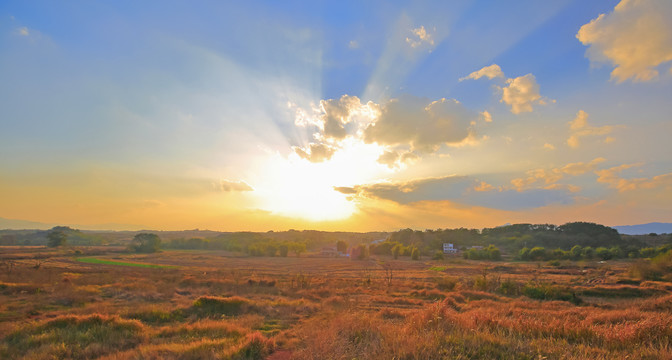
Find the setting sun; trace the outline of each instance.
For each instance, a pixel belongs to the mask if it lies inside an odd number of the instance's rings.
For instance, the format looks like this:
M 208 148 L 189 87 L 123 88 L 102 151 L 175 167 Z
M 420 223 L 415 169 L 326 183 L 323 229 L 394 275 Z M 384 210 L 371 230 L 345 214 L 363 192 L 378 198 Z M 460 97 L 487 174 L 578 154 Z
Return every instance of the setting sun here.
M 260 177 L 254 179 L 255 191 L 261 208 L 281 215 L 298 217 L 309 220 L 318 221 L 347 219 L 356 211 L 355 203 L 347 199 L 347 195 L 335 190 L 335 187 L 348 186 L 370 182 L 387 173 L 383 165 L 373 165 L 381 152 L 380 146 L 368 145 L 351 140 L 345 142 L 340 150 L 330 159 L 324 162 L 314 163 L 293 154 L 286 158 L 278 154 L 269 154 L 268 160 L 261 165 Z

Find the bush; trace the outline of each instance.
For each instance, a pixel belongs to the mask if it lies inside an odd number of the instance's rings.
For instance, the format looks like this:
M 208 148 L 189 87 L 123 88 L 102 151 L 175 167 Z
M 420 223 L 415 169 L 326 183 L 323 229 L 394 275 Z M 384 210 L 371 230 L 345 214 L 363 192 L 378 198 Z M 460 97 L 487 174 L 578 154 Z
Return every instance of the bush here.
M 437 288 L 441 290 L 450 291 L 454 290 L 458 282 L 458 279 L 451 277 L 441 277 L 436 280 L 437 284 Z
M 533 299 L 542 300 L 557 300 L 568 301 L 577 304 L 581 303 L 581 299 L 577 297 L 575 293 L 569 288 L 544 284 L 535 285 L 531 284 L 526 284 L 522 290 L 523 295 Z
M 201 316 L 230 315 L 236 315 L 242 313 L 250 304 L 249 300 L 244 298 L 235 296 L 231 297 L 202 296 L 195 301 L 192 307 L 194 312 Z
M 511 296 L 512 295 L 518 295 L 520 292 L 520 287 L 518 283 L 513 280 L 509 279 L 503 280 L 500 284 L 499 288 L 497 290 L 498 293 Z

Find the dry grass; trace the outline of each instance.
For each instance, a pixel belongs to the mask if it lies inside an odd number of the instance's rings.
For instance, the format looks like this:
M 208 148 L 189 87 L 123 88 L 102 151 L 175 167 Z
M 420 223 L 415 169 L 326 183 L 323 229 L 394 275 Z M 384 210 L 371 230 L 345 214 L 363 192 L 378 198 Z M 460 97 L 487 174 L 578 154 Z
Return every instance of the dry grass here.
M 657 359 L 672 358 L 672 283 L 661 281 L 637 281 L 628 277 L 629 261 L 611 262 L 607 265 L 594 262 L 567 263 L 561 267 L 530 263 L 491 263 L 453 259 L 442 261 L 420 261 L 384 259 L 361 261 L 305 256 L 301 258 L 245 258 L 221 252 L 189 251 L 167 251 L 159 254 L 133 255 L 95 249 L 97 257 L 120 262 L 140 262 L 180 268 L 143 268 L 76 262 L 73 254 L 45 249 L 14 248 L 3 248 L 3 258 L 12 259 L 12 267 L 0 267 L 0 358 L 15 359 L 71 358 L 138 359 L 264 359 L 268 357 L 304 359 L 536 359 L 540 358 L 557 359 Z M 43 257 L 39 267 L 35 267 L 35 257 Z

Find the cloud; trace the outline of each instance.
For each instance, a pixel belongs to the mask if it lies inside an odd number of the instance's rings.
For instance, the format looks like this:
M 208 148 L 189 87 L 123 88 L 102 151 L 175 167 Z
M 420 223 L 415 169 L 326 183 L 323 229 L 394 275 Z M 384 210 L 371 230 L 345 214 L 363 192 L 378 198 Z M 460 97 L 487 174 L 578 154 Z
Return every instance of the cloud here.
M 577 113 L 575 120 L 569 122 L 570 126 L 570 136 L 567 141 L 568 147 L 577 148 L 580 146 L 580 138 L 585 137 L 606 135 L 612 132 L 616 127 L 607 125 L 599 127 L 590 126 L 587 121 L 589 114 L 582 110 Z M 610 137 L 605 138 L 605 142 L 609 143 L 614 141 L 614 139 Z
M 672 60 L 672 2 L 665 0 L 622 0 L 610 14 L 600 14 L 597 18 L 582 26 L 576 35 L 577 39 L 583 44 L 589 46 L 585 55 L 593 62 L 610 62 L 614 67 L 610 78 L 620 83 L 629 79 L 636 81 L 650 81 L 656 79 L 659 73 L 656 67 Z
M 465 176 L 452 176 L 437 177 L 409 180 L 411 181 L 381 183 L 335 188 L 335 190 L 345 194 L 355 194 L 360 197 L 372 198 L 390 200 L 402 204 L 406 204 L 419 201 L 428 200 L 444 200 L 458 198 L 474 185 L 475 181 Z
M 389 168 L 394 169 L 398 168 L 405 164 L 411 163 L 417 160 L 419 156 L 412 152 L 400 152 L 392 150 L 393 151 L 385 151 L 380 156 L 377 161 L 382 164 L 387 165 Z
M 337 149 L 327 144 L 320 144 L 310 143 L 307 149 L 295 146 L 293 149 L 297 155 L 304 159 L 308 160 L 315 163 L 322 162 L 330 159 L 333 155 Z
M 539 86 L 534 75 L 528 74 L 523 76 L 511 79 L 507 79 L 508 86 L 502 87 L 502 99 L 499 101 L 511 106 L 511 112 L 514 114 L 518 114 L 524 112 L 532 112 L 534 104 L 542 105 L 546 105 L 546 99 L 541 96 L 539 92 Z
M 353 198 L 367 198 L 387 200 L 403 205 L 416 204 L 423 202 L 436 204 L 448 200 L 462 204 L 474 205 L 500 209 L 519 209 L 540 207 L 556 203 L 565 204 L 573 201 L 571 196 L 569 196 L 567 187 L 558 187 L 550 189 L 532 189 L 522 192 L 497 188 L 484 182 L 465 176 L 450 176 L 416 179 L 408 181 L 382 183 L 334 188 L 337 191 L 349 195 Z
M 350 49 L 355 49 L 359 48 L 359 43 L 355 40 L 351 40 L 350 42 L 349 40 L 348 47 Z
M 219 183 L 219 187 L 222 191 L 227 192 L 253 191 L 254 189 L 249 185 L 245 182 L 241 180 L 238 181 L 222 180 Z
M 316 126 L 320 131 L 316 137 L 326 139 L 341 140 L 349 135 L 353 135 L 358 129 L 360 123 L 369 123 L 373 117 L 377 116 L 378 109 L 378 105 L 371 102 L 363 105 L 357 96 L 351 96 L 346 94 L 337 99 L 320 100 L 319 106 L 313 110 L 313 114 L 308 113 L 304 110 L 300 108 L 296 109 L 295 125 L 304 127 L 309 125 Z M 294 104 L 288 103 L 290 108 L 294 107 Z
M 28 28 L 26 27 L 22 27 L 17 29 L 16 28 L 16 33 L 22 36 L 29 36 L 30 34 L 30 32 Z
M 312 135 L 316 142 L 292 147 L 297 155 L 312 162 L 322 162 L 328 160 L 347 143 L 356 142 L 368 144 L 375 144 L 382 148 L 377 161 L 393 169 L 398 169 L 419 159 L 422 154 L 434 153 L 444 144 L 451 147 L 468 146 L 475 146 L 488 139 L 486 135 L 477 137 L 474 128 L 483 124 L 482 119 L 487 123 L 491 121 L 491 114 L 486 111 L 479 113 L 466 108 L 458 100 L 445 98 L 434 101 L 409 95 L 403 95 L 380 104 L 370 101 L 363 105 L 357 96 L 344 95 L 338 99 L 321 100 L 319 106 L 313 108 L 311 113 L 297 107 L 292 103 L 287 103 L 290 109 L 294 108 L 296 112 L 295 125 L 316 130 Z
M 380 108 L 380 116 L 374 123 L 367 125 L 363 133 L 365 142 L 391 146 L 402 145 L 410 145 L 411 150 L 429 153 L 436 151 L 443 144 L 457 144 L 469 138 L 470 132 L 470 126 L 472 122 L 478 120 L 478 114 L 469 110 L 456 100 L 452 99 L 442 99 L 435 101 L 407 95 L 391 100 Z
M 506 86 L 502 87 L 497 87 L 502 93 L 501 102 L 511 106 L 511 113 L 518 114 L 524 112 L 533 112 L 533 105 L 546 105 L 548 101 L 555 102 L 540 95 L 540 87 L 532 73 L 519 77 L 506 79 Z M 461 81 L 469 79 L 476 80 L 486 76 L 488 79 L 501 78 L 506 78 L 500 67 L 496 64 L 492 64 L 477 71 L 473 72 L 469 75 L 458 80 Z
M 551 150 L 555 150 L 555 146 L 549 143 L 545 143 L 543 146 L 544 149 Z
M 459 79 L 459 81 L 463 81 L 469 79 L 477 80 L 483 77 L 487 77 L 488 79 L 492 79 L 498 77 L 504 78 L 504 74 L 501 69 L 499 65 L 493 63 L 492 65 L 484 67 L 482 69 L 473 72 L 467 76 Z
M 432 34 L 428 33 L 423 25 L 418 28 L 410 30 L 412 34 L 411 37 L 406 37 L 406 41 L 412 48 L 416 48 L 424 44 L 427 44 L 434 47 L 434 42 Z
M 606 161 L 606 159 L 599 157 L 587 162 L 580 162 L 565 164 L 567 165 L 561 167 L 548 169 L 538 169 L 530 170 L 526 172 L 527 177 L 512 179 L 511 183 L 516 190 L 520 192 L 530 189 L 530 186 L 539 182 L 546 184 L 545 189 L 560 189 L 560 184 L 555 184 L 567 176 L 578 176 L 595 170 L 600 163 Z M 578 187 L 570 188 L 571 185 L 561 185 L 572 192 L 576 192 Z
M 495 190 L 495 187 L 483 181 L 481 181 L 478 185 L 473 188 L 474 191 L 481 192 L 486 192 L 490 191 Z
M 659 175 L 649 178 L 639 178 L 627 179 L 620 176 L 621 172 L 627 169 L 644 165 L 641 163 L 636 163 L 634 164 L 625 164 L 607 169 L 595 171 L 598 176 L 597 182 L 608 184 L 609 188 L 614 188 L 621 192 L 643 189 L 653 189 L 663 187 L 672 192 L 672 173 L 670 173 Z
M 543 189 L 550 190 L 565 190 L 569 192 L 574 193 L 581 191 L 581 187 L 569 184 L 561 184 L 555 183 L 544 187 Z
M 327 138 L 342 139 L 347 135 L 345 125 L 350 122 L 350 115 L 353 110 L 361 106 L 360 100 L 355 96 L 344 95 L 339 99 L 320 100 L 320 104 L 324 113 L 320 118 L 322 122 L 322 127 L 324 134 Z

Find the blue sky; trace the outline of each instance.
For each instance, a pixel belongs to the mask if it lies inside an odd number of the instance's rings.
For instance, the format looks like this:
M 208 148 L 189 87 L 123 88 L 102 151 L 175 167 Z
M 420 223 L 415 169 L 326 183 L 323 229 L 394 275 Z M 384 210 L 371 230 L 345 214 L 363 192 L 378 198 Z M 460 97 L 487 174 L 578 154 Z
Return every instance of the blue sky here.
M 295 228 L 373 230 L 409 227 L 492 226 L 508 222 L 596 221 L 610 225 L 670 220 L 671 160 L 666 144 L 672 127 L 670 97 L 672 93 L 672 9 L 668 1 L 576 1 L 336 2 L 98 2 L 7 1 L 0 4 L 0 193 L 6 199 L 0 207 L 0 217 L 89 226 L 116 223 L 121 227 L 204 228 L 231 230 L 261 230 Z

